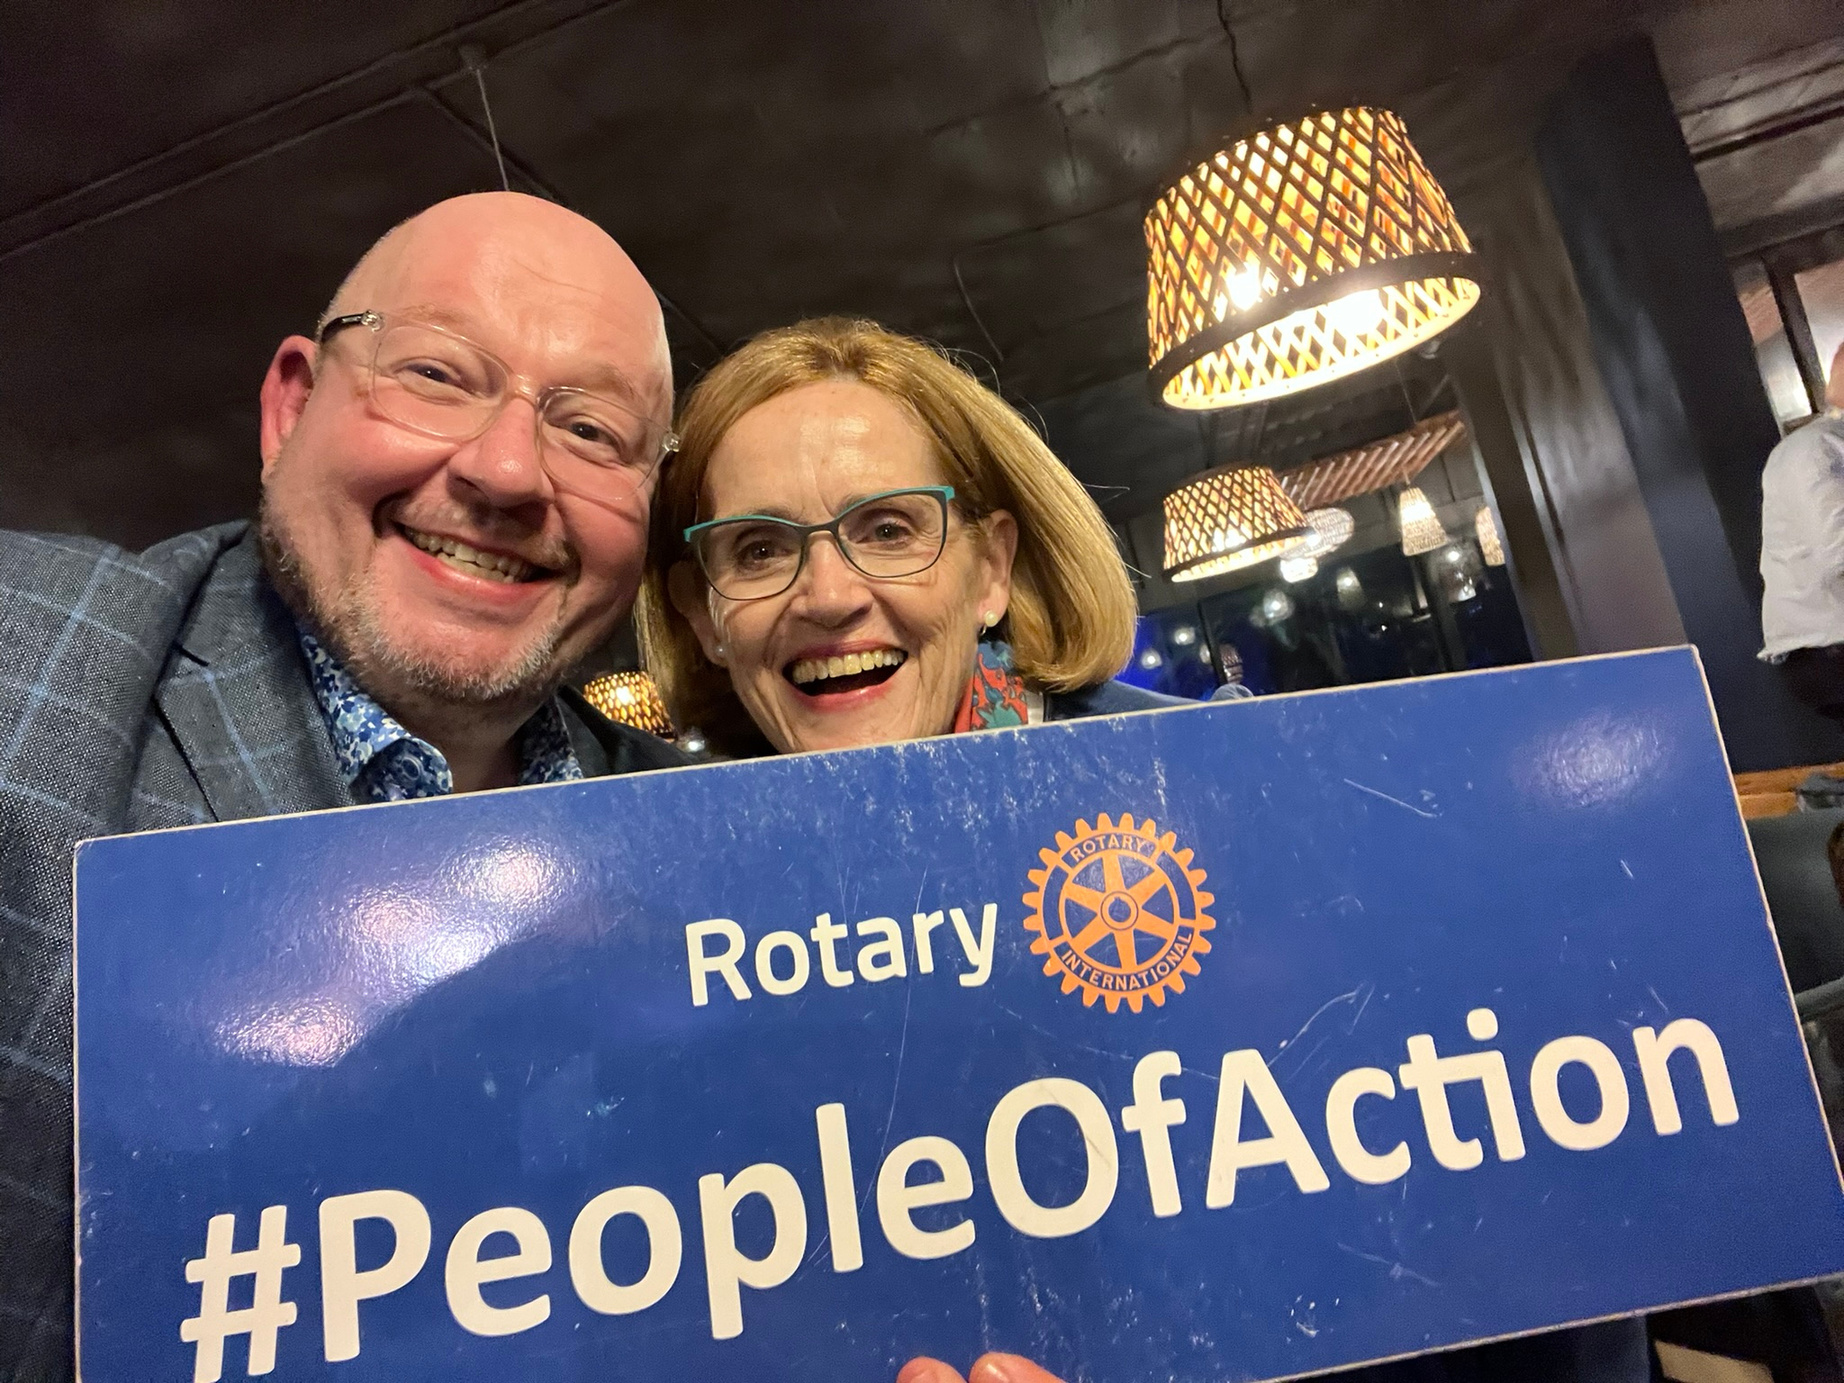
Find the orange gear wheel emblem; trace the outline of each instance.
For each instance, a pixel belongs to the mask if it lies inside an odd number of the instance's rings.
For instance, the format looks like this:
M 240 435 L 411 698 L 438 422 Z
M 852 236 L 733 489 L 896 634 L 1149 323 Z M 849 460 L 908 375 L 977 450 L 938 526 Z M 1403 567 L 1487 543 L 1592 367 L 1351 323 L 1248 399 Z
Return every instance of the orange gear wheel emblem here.
M 1033 911 L 1023 925 L 1037 934 L 1029 949 L 1044 958 L 1044 974 L 1060 977 L 1064 994 L 1081 989 L 1085 1007 L 1104 999 L 1109 1013 L 1117 1012 L 1123 1001 L 1137 1014 L 1148 997 L 1162 1007 L 1168 993 L 1184 992 L 1184 976 L 1200 974 L 1198 958 L 1212 949 L 1204 934 L 1216 925 L 1205 911 L 1215 900 L 1204 888 L 1205 871 L 1192 868 L 1192 851 L 1178 848 L 1174 832 L 1160 834 L 1154 822 L 1122 815 L 1116 823 L 1103 813 L 1092 828 L 1078 820 L 1074 836 L 1059 831 L 1055 850 L 1040 850 L 1044 868 L 1028 872 L 1033 889 L 1022 900 Z

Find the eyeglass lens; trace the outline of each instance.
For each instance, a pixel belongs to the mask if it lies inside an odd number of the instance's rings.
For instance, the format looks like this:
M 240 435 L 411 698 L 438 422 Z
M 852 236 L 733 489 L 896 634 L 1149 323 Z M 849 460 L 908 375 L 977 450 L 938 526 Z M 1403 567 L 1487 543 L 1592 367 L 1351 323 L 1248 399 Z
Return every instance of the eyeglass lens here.
M 747 517 L 701 529 L 694 540 L 700 564 L 714 589 L 731 599 L 757 599 L 781 593 L 793 584 L 800 569 L 806 545 L 815 532 L 831 530 L 845 559 L 867 576 L 884 579 L 914 575 L 932 566 L 943 550 L 946 532 L 946 502 L 938 491 L 917 490 L 870 497 L 844 510 L 828 525 L 815 529 L 776 519 Z
M 471 438 L 486 430 L 512 395 L 506 368 L 479 348 L 449 333 L 414 324 L 396 324 L 385 329 L 377 339 L 372 371 L 373 399 L 378 411 L 393 421 L 425 434 L 454 439 Z M 573 471 L 591 485 L 611 471 L 632 472 L 644 479 L 659 459 L 664 428 L 608 399 L 573 389 L 552 389 L 543 396 L 540 432 L 542 451 L 562 484 Z

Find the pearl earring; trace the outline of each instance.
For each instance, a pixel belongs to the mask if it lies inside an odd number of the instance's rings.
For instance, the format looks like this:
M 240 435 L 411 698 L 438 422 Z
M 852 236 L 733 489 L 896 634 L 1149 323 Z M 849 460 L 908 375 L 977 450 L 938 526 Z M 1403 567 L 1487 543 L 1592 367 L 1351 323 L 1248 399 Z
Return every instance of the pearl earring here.
M 712 661 L 721 666 L 727 654 L 727 645 L 719 641 L 715 646 L 712 652 Z
M 982 617 L 982 628 L 989 629 L 993 627 L 999 622 L 1000 617 L 997 613 L 990 611 L 984 611 Z

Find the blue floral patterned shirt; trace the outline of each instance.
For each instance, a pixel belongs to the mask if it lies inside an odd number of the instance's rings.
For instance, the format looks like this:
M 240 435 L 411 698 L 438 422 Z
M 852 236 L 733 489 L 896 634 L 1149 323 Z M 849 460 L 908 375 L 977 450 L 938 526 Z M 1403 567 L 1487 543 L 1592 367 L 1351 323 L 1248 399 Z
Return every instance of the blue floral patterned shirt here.
M 411 734 L 359 686 L 345 667 L 304 630 L 297 630 L 314 694 L 324 716 L 341 773 L 358 801 L 374 803 L 448 795 L 454 791 L 451 769 L 440 749 Z M 553 696 L 519 731 L 520 784 L 533 784 L 580 780 L 584 775 L 568 737 L 561 707 Z

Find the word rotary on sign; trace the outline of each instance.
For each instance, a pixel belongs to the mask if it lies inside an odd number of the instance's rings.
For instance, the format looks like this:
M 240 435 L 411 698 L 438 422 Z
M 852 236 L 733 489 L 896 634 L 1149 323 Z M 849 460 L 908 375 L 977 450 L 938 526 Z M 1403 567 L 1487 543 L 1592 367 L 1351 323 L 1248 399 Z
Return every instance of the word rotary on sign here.
M 1844 1197 L 1697 668 L 1688 652 L 1669 652 L 110 840 L 83 846 L 78 865 L 79 1344 L 85 1377 L 533 1380 L 585 1377 L 887 1380 L 911 1356 L 1018 1350 L 1073 1380 L 1275 1378 L 1844 1272 Z

